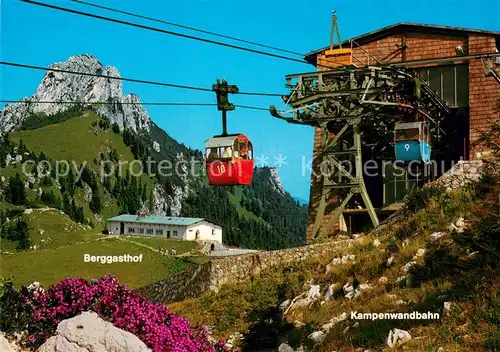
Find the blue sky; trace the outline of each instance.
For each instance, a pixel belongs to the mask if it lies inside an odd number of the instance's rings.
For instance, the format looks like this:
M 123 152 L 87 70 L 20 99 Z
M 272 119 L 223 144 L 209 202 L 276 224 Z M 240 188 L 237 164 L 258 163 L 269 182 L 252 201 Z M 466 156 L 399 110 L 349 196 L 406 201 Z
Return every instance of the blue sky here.
M 69 56 L 87 53 L 92 54 L 104 64 L 117 67 L 122 76 L 197 86 L 211 87 L 217 78 L 225 78 L 229 83 L 238 85 L 240 91 L 249 91 L 286 93 L 284 75 L 315 70 L 312 66 L 235 50 L 74 15 L 23 3 L 18 0 L 1 0 L 0 55 L 2 60 L 45 66 L 57 61 L 65 61 Z M 329 42 L 331 10 L 338 10 L 341 37 L 345 39 L 401 21 L 494 30 L 500 30 L 500 2 L 493 0 L 476 1 L 450 0 L 423 1 L 383 0 L 376 1 L 264 0 L 241 1 L 219 0 L 176 1 L 168 0 L 93 0 L 96 3 L 174 22 L 304 53 L 326 46 Z M 283 185 L 295 196 L 308 200 L 310 175 L 303 171 L 303 161 L 311 160 L 313 128 L 303 126 L 289 125 L 270 116 L 269 112 L 237 109 L 228 113 L 228 127 L 230 132 L 243 132 L 253 140 L 256 155 L 267 155 L 271 166 L 280 154 L 286 157 L 286 164 L 278 168 Z M 221 132 L 220 113 L 213 107 L 147 107 L 148 112 L 156 123 L 177 140 L 195 148 L 202 149 L 206 139 Z M 215 94 L 150 86 L 124 82 L 124 93 L 136 93 L 144 101 L 158 101 L 215 103 Z M 20 99 L 33 93 L 44 73 L 0 66 L 1 99 Z M 268 108 L 272 104 L 282 107 L 282 99 L 269 97 L 233 96 L 231 102 Z M 118 17 L 153 26 L 162 25 L 114 14 L 65 0 L 40 0 L 85 11 Z M 163 28 L 193 34 L 189 31 L 163 26 Z

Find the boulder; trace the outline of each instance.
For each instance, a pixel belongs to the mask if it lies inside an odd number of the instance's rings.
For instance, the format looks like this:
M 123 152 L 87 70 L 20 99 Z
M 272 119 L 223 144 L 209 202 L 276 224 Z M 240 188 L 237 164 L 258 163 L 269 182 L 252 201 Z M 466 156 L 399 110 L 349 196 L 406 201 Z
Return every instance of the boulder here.
M 291 301 L 292 300 L 288 299 L 286 300 L 279 305 L 279 309 L 282 311 L 283 311 L 290 305 Z
M 15 352 L 8 340 L 2 335 L 4 334 L 0 334 L 0 351 L 3 352 Z
M 406 280 L 406 276 L 401 276 L 397 278 L 396 278 L 395 282 L 398 283 L 402 282 L 402 281 Z
M 452 302 L 451 302 L 448 301 L 443 303 L 443 317 L 448 317 L 452 308 Z
M 372 286 L 368 284 L 361 284 L 357 287 L 357 291 L 361 292 L 369 289 L 372 289 Z
M 309 280 L 309 287 L 310 287 L 308 291 L 301 294 L 293 299 L 286 309 L 283 314 L 285 317 L 289 311 L 294 310 L 301 307 L 308 306 L 313 303 L 317 301 L 321 296 L 321 291 L 320 285 L 316 285 L 312 284 L 313 280 Z
M 443 232 L 435 232 L 430 235 L 429 240 L 432 244 L 433 243 L 437 241 L 445 235 L 445 233 Z
M 347 294 L 355 290 L 354 289 L 354 288 L 351 283 L 347 282 L 349 283 L 346 283 L 343 287 L 344 294 Z
M 327 301 L 331 299 L 336 291 L 339 289 L 341 284 L 337 283 L 329 285 L 327 291 L 324 296 L 324 301 Z
M 335 325 L 347 319 L 348 317 L 347 313 L 343 313 L 331 319 L 330 320 L 328 323 L 323 325 L 322 328 L 326 333 L 328 333 L 334 325 Z
M 320 298 L 321 296 L 321 294 L 320 289 L 321 291 L 320 285 L 311 285 L 306 297 L 306 299 L 311 300 L 309 301 L 314 301 Z
M 406 263 L 401 269 L 404 273 L 408 273 L 410 271 L 411 267 L 412 267 L 417 263 L 414 261 L 413 261 Z
M 387 345 L 391 348 L 404 344 L 406 341 L 411 340 L 411 336 L 409 332 L 405 330 L 395 328 L 391 330 L 390 331 L 386 341 Z
M 387 284 L 388 282 L 388 278 L 384 276 L 383 276 L 379 278 L 378 282 L 381 284 Z
M 278 348 L 278 352 L 295 352 L 295 350 L 290 346 L 286 343 L 282 342 Z
M 349 299 L 349 300 L 353 299 L 358 292 L 356 291 L 352 291 L 348 292 L 345 296 L 345 298 Z
M 309 339 L 318 344 L 322 342 L 326 336 L 325 332 L 319 330 L 312 333 L 308 336 Z
M 419 257 L 424 256 L 424 255 L 426 251 L 425 249 L 421 248 L 419 249 L 418 249 L 415 255 L 415 256 Z
M 56 331 L 56 335 L 49 338 L 36 352 L 105 352 L 109 351 L 118 352 L 126 352 L 130 351 L 145 352 L 150 350 L 140 339 L 131 333 L 120 329 L 116 327 L 112 324 L 103 320 L 95 312 L 84 312 L 79 315 L 72 318 L 61 321 L 58 326 Z
M 391 266 L 395 258 L 396 257 L 392 256 L 389 258 L 388 259 L 386 263 L 386 266 L 389 267 Z

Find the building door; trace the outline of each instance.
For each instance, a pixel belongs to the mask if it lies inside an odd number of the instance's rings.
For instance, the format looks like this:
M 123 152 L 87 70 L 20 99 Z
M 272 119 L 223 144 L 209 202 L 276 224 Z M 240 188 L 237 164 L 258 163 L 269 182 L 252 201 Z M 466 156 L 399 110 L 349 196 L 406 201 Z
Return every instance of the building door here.
M 213 252 L 215 250 L 215 246 L 213 242 L 210 247 L 210 251 Z
M 167 230 L 167 238 L 169 239 L 171 235 L 170 236 L 171 231 L 169 230 Z
M 120 235 L 123 235 L 124 233 L 124 223 L 120 223 Z
M 195 239 L 198 240 L 199 240 L 199 234 L 200 234 L 199 230 L 196 231 L 196 235 Z

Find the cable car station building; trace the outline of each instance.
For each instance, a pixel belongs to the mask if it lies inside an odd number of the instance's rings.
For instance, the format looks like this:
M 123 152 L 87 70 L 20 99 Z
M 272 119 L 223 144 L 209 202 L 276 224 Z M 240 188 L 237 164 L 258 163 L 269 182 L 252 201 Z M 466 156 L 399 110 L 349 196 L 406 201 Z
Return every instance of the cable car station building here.
M 352 233 L 366 230 L 400 207 L 404 196 L 413 190 L 443 173 L 459 160 L 469 160 L 477 157 L 474 143 L 500 116 L 494 109 L 500 96 L 500 53 L 500 32 L 408 23 L 399 23 L 340 42 L 307 54 L 305 59 L 316 67 L 318 71 L 285 76 L 292 93 L 283 99 L 286 104 L 291 106 L 292 118 L 286 118 L 271 106 L 271 114 L 288 122 L 309 125 L 315 129 L 307 237 L 308 241 L 320 236 L 329 236 L 341 230 Z M 368 160 L 374 160 L 380 172 L 382 160 L 398 160 L 409 146 L 404 138 L 413 138 L 428 149 L 416 150 L 415 156 L 425 163 L 432 144 L 431 159 L 444 163 L 445 167 L 431 172 L 427 177 L 413 176 L 406 170 L 403 175 L 393 176 L 391 166 L 374 176 L 368 176 L 358 169 Z M 322 175 L 322 161 L 331 158 L 335 177 Z M 340 165 L 342 161 L 353 161 L 355 170 L 347 170 Z

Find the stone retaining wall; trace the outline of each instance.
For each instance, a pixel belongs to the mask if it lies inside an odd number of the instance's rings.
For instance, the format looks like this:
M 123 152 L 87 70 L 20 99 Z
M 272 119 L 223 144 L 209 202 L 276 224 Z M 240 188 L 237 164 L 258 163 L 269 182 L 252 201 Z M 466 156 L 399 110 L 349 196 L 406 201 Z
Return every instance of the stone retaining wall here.
M 313 258 L 324 257 L 332 258 L 337 248 L 345 246 L 351 240 L 345 240 L 311 245 L 281 250 L 255 253 L 224 258 L 214 259 L 200 266 L 189 269 L 173 277 L 167 278 L 138 289 L 137 292 L 149 300 L 156 303 L 165 304 L 190 298 L 195 298 L 207 290 L 218 291 L 222 285 L 235 283 L 248 280 L 262 271 L 270 269 L 279 265 L 287 266 L 297 262 Z
M 482 160 L 472 160 L 470 161 L 460 161 L 433 183 L 433 185 L 444 187 L 448 191 L 460 188 L 470 183 L 478 181 L 480 179 L 483 169 L 484 164 Z

